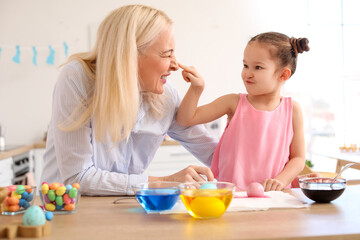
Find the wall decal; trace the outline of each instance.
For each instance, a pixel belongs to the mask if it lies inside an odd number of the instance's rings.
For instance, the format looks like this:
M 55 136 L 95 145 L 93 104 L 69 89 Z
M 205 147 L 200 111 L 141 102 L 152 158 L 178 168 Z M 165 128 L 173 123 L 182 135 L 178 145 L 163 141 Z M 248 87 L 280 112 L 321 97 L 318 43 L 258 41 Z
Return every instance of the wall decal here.
M 49 56 L 47 58 L 46 63 L 50 65 L 53 65 L 54 63 L 54 58 L 55 52 L 51 45 L 49 45 L 49 48 L 48 46 L 50 52 Z
M 14 62 L 20 64 L 20 47 L 18 44 L 16 47 L 16 54 L 12 59 Z
M 33 51 L 33 56 L 32 61 L 35 66 L 37 66 L 37 51 L 35 46 L 32 47 Z

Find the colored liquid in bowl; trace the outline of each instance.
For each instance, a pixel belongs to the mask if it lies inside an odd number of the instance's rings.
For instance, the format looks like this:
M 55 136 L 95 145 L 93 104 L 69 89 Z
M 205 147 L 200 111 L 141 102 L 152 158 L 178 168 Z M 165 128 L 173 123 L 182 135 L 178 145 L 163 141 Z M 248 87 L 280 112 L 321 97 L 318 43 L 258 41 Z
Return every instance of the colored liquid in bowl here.
M 171 209 L 175 204 L 179 198 L 180 191 L 177 189 L 152 189 L 150 190 L 141 190 L 136 192 L 136 197 L 139 202 L 142 206 L 147 212 L 157 212 Z
M 303 193 L 310 199 L 317 202 L 326 203 L 331 202 L 331 201 L 336 199 L 344 192 L 345 188 L 341 189 L 337 189 L 331 190 L 332 189 L 327 190 L 323 189 L 319 190 L 318 189 L 314 190 L 308 189 L 302 189 Z
M 190 189 L 182 191 L 181 196 L 180 196 L 185 206 L 191 215 L 196 218 L 215 218 L 221 216 L 226 210 L 230 204 L 233 196 L 232 190 L 222 189 Z

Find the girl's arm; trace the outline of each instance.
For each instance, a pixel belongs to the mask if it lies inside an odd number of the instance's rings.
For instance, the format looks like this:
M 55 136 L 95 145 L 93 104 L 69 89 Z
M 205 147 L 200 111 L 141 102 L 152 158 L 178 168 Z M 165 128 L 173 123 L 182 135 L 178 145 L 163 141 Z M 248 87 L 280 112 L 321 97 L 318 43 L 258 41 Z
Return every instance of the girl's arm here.
M 182 74 L 185 81 L 190 82 L 191 84 L 179 107 L 176 120 L 180 125 L 185 126 L 190 126 L 198 124 L 205 123 L 212 121 L 219 118 L 227 113 L 231 117 L 235 110 L 238 102 L 238 94 L 231 94 L 223 96 L 219 98 L 208 104 L 198 107 L 197 108 L 198 102 L 205 85 L 204 81 L 198 73 L 194 67 L 188 67 L 183 65 L 179 63 L 179 65 L 183 70 Z
M 303 119 L 301 109 L 297 102 L 293 101 L 293 115 L 292 119 L 293 123 L 293 130 L 294 132 L 293 139 L 290 146 L 290 157 L 289 161 L 281 173 L 273 179 L 268 179 L 263 182 L 265 192 L 266 191 L 275 190 L 281 190 L 292 182 L 303 169 L 305 164 L 305 146 L 303 124 Z

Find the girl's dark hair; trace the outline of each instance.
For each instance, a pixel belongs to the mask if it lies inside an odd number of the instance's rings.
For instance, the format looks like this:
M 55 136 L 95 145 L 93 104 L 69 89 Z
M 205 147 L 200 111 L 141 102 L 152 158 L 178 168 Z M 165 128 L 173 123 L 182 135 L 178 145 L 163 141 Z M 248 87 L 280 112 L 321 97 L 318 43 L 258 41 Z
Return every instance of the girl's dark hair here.
M 297 62 L 297 57 L 298 53 L 302 53 L 305 51 L 309 51 L 310 49 L 308 45 L 309 41 L 307 38 L 296 38 L 292 37 L 290 38 L 286 35 L 281 33 L 275 32 L 265 32 L 267 33 L 262 33 L 251 38 L 248 44 L 255 42 L 268 44 L 274 47 L 270 49 L 270 54 L 275 58 L 279 60 L 280 67 L 290 66 L 291 70 L 291 76 L 295 73 Z

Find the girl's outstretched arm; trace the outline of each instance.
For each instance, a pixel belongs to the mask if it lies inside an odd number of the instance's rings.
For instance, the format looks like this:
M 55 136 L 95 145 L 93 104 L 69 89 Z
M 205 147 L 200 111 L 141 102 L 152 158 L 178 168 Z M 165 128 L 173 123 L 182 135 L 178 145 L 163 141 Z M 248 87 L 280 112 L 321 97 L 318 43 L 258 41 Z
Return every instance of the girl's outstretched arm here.
M 199 99 L 201 95 L 205 85 L 203 78 L 199 74 L 194 67 L 188 67 L 183 65 L 179 63 L 179 66 L 183 69 L 182 74 L 184 80 L 191 83 L 191 84 L 179 107 L 176 120 L 180 125 L 187 126 L 210 122 L 226 114 L 227 114 L 231 117 L 234 112 L 235 112 L 239 98 L 237 94 L 231 94 L 223 96 L 208 104 L 200 107 L 197 107 Z
M 290 154 L 288 162 L 281 173 L 273 179 L 266 179 L 263 184 L 265 191 L 277 190 L 281 190 L 292 182 L 303 169 L 305 165 L 305 145 L 303 125 L 303 119 L 301 109 L 297 102 L 293 101 L 293 119 L 292 117 L 293 125 L 293 129 L 294 133 L 291 145 L 290 146 Z

